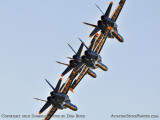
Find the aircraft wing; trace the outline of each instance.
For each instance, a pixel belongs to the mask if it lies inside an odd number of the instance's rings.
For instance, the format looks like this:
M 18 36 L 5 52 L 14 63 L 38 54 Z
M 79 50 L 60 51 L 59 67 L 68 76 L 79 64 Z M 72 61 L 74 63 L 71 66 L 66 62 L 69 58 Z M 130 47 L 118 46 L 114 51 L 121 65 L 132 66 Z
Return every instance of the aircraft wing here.
M 64 88 L 61 89 L 61 93 L 66 94 L 67 94 L 72 83 L 74 79 L 74 78 L 79 74 L 75 72 L 73 68 L 73 71 L 72 72 L 66 81 L 64 85 L 65 86 L 61 86 Z M 52 106 L 50 110 L 44 120 L 49 120 L 54 114 L 57 110 L 57 107 Z
M 96 39 L 93 49 L 94 53 L 95 51 L 98 47 L 104 35 L 102 34 L 104 33 L 100 33 L 97 38 L 97 41 Z
M 79 76 L 73 83 L 70 88 L 70 91 L 74 92 L 73 91 L 75 88 L 83 78 L 86 74 L 87 73 L 89 68 L 85 65 L 84 65 L 81 72 Z
M 100 34 L 96 42 L 95 43 L 94 52 L 98 54 L 100 53 L 103 46 L 107 38 L 108 34 L 112 28 L 108 25 L 107 24 L 107 28 L 104 34 L 102 33 Z
M 52 106 L 50 110 L 46 116 L 44 120 L 49 120 L 54 114 L 57 110 L 57 108 L 53 106 Z
M 95 43 L 97 40 L 99 34 L 97 33 L 96 33 L 91 41 L 91 42 L 88 48 L 89 48 L 89 50 L 93 51 L 95 44 Z
M 62 89 L 61 88 L 61 93 L 66 94 L 67 94 L 72 83 L 75 78 L 78 74 L 78 72 L 76 73 L 74 68 L 72 72 L 66 81 Z
M 111 18 L 113 21 L 116 21 L 124 5 L 126 0 L 121 0 L 119 3 L 119 5 L 113 14 Z

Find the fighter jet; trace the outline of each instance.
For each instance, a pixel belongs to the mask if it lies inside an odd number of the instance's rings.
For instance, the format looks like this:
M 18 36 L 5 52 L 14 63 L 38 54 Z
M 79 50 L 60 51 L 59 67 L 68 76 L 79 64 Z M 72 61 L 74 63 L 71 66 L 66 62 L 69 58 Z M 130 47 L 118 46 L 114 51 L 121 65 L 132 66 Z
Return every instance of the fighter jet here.
M 101 20 L 98 21 L 97 25 L 95 25 L 84 22 L 83 23 L 90 26 L 95 27 L 95 29 L 91 32 L 92 33 L 88 36 L 91 37 L 95 34 L 101 30 L 101 32 L 105 35 L 107 27 L 110 26 L 111 28 L 111 29 L 107 37 L 111 38 L 115 38 L 121 42 L 125 41 L 124 40 L 122 36 L 118 33 L 118 24 L 117 26 L 116 21 L 123 7 L 126 0 L 121 0 L 119 3 L 119 5 L 111 17 L 109 17 L 110 13 L 113 3 L 114 2 L 111 2 L 108 8 L 104 14 L 101 9 L 96 5 L 99 8 L 103 15 L 101 16 Z
M 75 79 L 73 83 L 70 88 L 70 91 L 74 92 L 73 91 L 75 87 L 76 87 L 86 74 L 90 68 L 93 69 L 95 69 L 99 67 L 100 68 L 105 71 L 109 70 L 108 69 L 107 66 L 105 66 L 102 62 L 101 56 L 98 54 L 96 54 L 100 52 L 99 49 L 101 49 L 103 42 L 102 40 L 98 39 L 92 39 L 91 46 L 90 44 L 89 48 L 87 47 L 83 41 L 79 38 L 80 40 L 84 45 L 87 49 L 85 52 L 85 54 L 86 55 L 82 56 L 82 63 L 81 61 L 75 69 L 75 73 L 76 72 L 80 69 L 82 69 L 80 74 L 79 75 L 78 79 Z M 102 38 L 101 34 L 98 38 Z
M 46 81 L 52 89 L 53 90 L 50 94 L 50 96 L 46 99 L 48 100 L 40 100 L 42 99 L 34 98 L 35 99 L 41 101 L 46 102 L 44 106 L 43 106 L 39 112 L 40 115 L 43 111 L 44 111 L 50 106 L 52 106 L 49 112 L 45 118 L 45 120 L 49 120 L 54 114 L 58 109 L 62 109 L 60 110 L 68 108 L 74 111 L 77 111 L 78 108 L 74 105 L 72 104 L 70 99 L 69 98 L 67 94 L 68 92 L 69 87 L 65 86 L 66 90 L 65 88 L 66 91 L 62 91 L 61 93 L 60 89 L 61 83 L 62 82 L 62 78 L 60 78 L 56 86 L 56 88 L 54 88 L 46 79 Z M 70 82 L 69 85 L 70 87 L 70 84 L 73 82 Z
M 82 56 L 82 60 L 78 65 L 75 70 L 76 73 L 84 64 L 88 67 L 92 69 L 95 69 L 99 67 L 101 69 L 105 71 L 109 70 L 108 69 L 107 66 L 106 66 L 102 63 L 102 59 L 100 55 L 94 52 L 93 49 L 95 41 L 93 38 L 94 42 L 93 40 L 89 48 L 87 47 L 83 41 L 79 38 L 79 39 L 87 49 L 85 52 L 85 54 L 86 55 Z
M 72 49 L 75 54 L 75 56 L 74 54 L 72 58 L 69 57 L 67 57 L 71 59 L 69 63 L 70 64 L 67 64 L 57 61 L 56 62 L 63 65 L 66 65 L 67 67 L 64 71 L 61 76 L 63 77 L 64 75 L 74 68 L 76 68 L 78 64 L 82 61 L 81 55 L 83 48 L 84 45 L 83 44 L 82 42 L 81 44 L 78 51 L 76 53 L 75 50 L 71 47 L 72 46 L 68 44 L 71 49 Z M 89 75 L 94 78 L 96 78 L 96 73 L 95 73 L 90 69 L 87 71 L 88 75 Z M 80 73 L 82 69 L 81 68 L 77 70 L 79 71 L 76 72 Z M 93 39 L 95 39 L 94 37 Z
M 66 65 L 67 67 L 64 71 L 61 76 L 62 77 L 75 67 L 76 67 L 79 62 L 81 62 L 81 55 L 83 48 L 83 44 L 81 44 L 78 51 L 76 53 L 75 51 L 71 46 L 69 43 L 68 45 L 72 50 L 75 54 L 75 56 L 74 54 L 72 58 L 68 57 L 67 58 L 71 59 L 69 63 L 70 64 L 67 64 L 57 61 L 56 62 L 63 65 Z

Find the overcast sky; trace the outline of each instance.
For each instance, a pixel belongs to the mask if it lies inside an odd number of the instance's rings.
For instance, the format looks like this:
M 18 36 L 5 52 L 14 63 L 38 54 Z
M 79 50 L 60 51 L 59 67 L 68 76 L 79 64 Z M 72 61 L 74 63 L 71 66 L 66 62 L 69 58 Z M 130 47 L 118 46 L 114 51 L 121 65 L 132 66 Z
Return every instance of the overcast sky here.
M 111 0 L 59 0 L 0 0 L 0 78 L 1 82 L 0 87 L 1 100 L 0 105 L 0 115 L 5 114 L 9 115 L 12 114 L 25 115 L 38 114 L 39 111 L 44 104 L 44 103 L 33 99 L 34 96 L 45 100 L 49 94 L 51 89 L 44 80 L 46 77 L 55 87 L 61 74 L 66 67 L 55 63 L 56 60 L 68 63 L 68 59 L 65 57 L 72 57 L 73 51 L 67 46 L 67 42 L 71 44 L 73 48 L 77 51 L 81 43 L 77 38 L 80 37 L 88 46 L 91 40 L 88 36 L 93 29 L 93 28 L 82 24 L 83 21 L 96 24 L 102 14 L 95 6 L 95 3 L 99 5 L 104 12 L 107 8 Z M 78 108 L 77 113 L 68 109 L 56 112 L 57 115 L 68 114 L 74 115 L 76 114 L 85 115 L 85 118 L 81 119 L 72 118 L 71 120 L 112 120 L 111 115 L 131 114 L 152 115 L 160 115 L 160 108 L 159 104 L 160 98 L 160 42 L 159 34 L 160 20 L 159 0 L 126 0 L 126 3 L 117 21 L 119 33 L 123 36 L 125 40 L 123 44 L 114 39 L 107 39 L 106 43 L 103 48 L 101 54 L 103 63 L 108 66 L 109 70 L 106 72 L 99 69 L 95 70 L 97 77 L 96 79 L 86 76 L 75 90 L 75 93 L 69 93 L 70 99 Z M 119 0 L 114 0 L 113 8 L 111 12 L 118 6 Z M 46 115 L 49 109 L 42 114 Z M 65 81 L 69 74 L 62 80 Z M 68 120 L 67 118 L 63 120 Z

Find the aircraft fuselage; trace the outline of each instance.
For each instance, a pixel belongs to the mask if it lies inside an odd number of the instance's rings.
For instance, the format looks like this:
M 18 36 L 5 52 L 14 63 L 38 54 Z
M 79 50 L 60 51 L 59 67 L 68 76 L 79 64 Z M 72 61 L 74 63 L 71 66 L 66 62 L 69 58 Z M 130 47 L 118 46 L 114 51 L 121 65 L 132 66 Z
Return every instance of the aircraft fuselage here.
M 111 32 L 108 34 L 108 37 L 112 38 L 116 37 L 115 38 L 121 42 L 125 41 L 124 40 L 122 36 L 118 33 L 118 28 L 117 30 L 118 26 L 116 23 L 115 21 L 114 23 L 114 21 L 107 17 L 102 16 L 101 19 L 103 20 L 98 22 L 98 23 L 100 30 L 101 28 L 102 33 L 105 33 L 106 30 L 108 25 L 112 28 Z
M 64 94 L 58 93 L 53 93 L 55 94 L 47 98 L 50 103 L 54 106 L 57 106 L 58 109 L 64 109 L 68 108 L 75 111 L 78 109 L 76 106 L 71 103 L 69 102 L 71 102 L 68 96 Z M 52 91 L 51 94 L 53 94 Z
M 115 22 L 109 18 L 107 17 L 103 17 L 102 15 L 102 20 L 105 24 L 107 27 L 107 23 L 110 27 L 114 28 L 118 28 L 118 25 L 115 23 L 117 22 Z

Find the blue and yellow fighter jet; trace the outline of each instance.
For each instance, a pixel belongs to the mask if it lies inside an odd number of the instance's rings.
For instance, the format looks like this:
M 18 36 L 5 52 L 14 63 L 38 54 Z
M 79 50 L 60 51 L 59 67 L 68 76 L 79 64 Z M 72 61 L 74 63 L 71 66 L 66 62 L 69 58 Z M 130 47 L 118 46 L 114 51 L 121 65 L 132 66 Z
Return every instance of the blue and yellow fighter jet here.
M 106 12 L 101 18 L 102 19 L 101 23 L 103 23 L 103 28 L 100 24 L 96 26 L 88 23 L 84 23 L 86 24 L 95 27 L 95 28 L 90 35 L 90 37 L 94 35 L 94 34 L 96 35 L 93 37 L 97 36 L 97 39 L 92 39 L 91 43 L 94 42 L 93 48 L 91 49 L 87 48 L 87 47 L 82 40 L 81 40 L 83 44 L 84 44 L 87 49 L 87 51 L 85 51 L 85 56 L 82 57 L 82 62 L 79 63 L 75 70 L 76 73 L 79 69 L 83 69 L 82 70 L 78 78 L 74 80 L 73 84 L 71 85 L 70 90 L 72 93 L 75 88 L 86 74 L 89 68 L 93 68 L 92 69 L 95 67 L 96 69 L 98 67 L 105 71 L 109 70 L 108 69 L 105 65 L 101 63 L 101 59 L 100 55 L 99 55 L 107 38 L 114 38 L 114 37 L 120 41 L 121 42 L 123 42 L 123 38 L 118 34 L 117 29 L 116 21 L 124 5 L 126 0 L 120 0 L 119 5 L 111 17 L 109 19 L 109 14 L 112 6 L 113 4 L 113 2 L 111 2 Z M 101 30 L 100 34 L 96 33 L 100 30 Z M 95 66 L 93 67 L 91 66 Z M 98 64 L 99 63 L 101 64 Z
M 46 114 L 45 120 L 49 120 L 55 113 L 58 109 L 64 109 L 68 108 L 74 111 L 77 111 L 78 108 L 70 102 L 72 101 L 70 100 L 68 95 L 67 94 L 69 90 L 70 86 L 72 83 L 72 82 L 76 76 L 78 74 L 73 71 L 72 72 L 64 84 L 61 87 L 62 78 L 60 78 L 55 88 L 46 80 L 46 81 L 50 86 L 52 89 L 51 93 L 50 91 L 50 96 L 46 98 L 48 99 L 46 100 L 39 99 L 37 98 L 33 98 L 40 101 L 46 102 L 39 112 L 39 114 L 40 114 L 46 110 L 47 108 L 51 106 L 51 108 L 47 115 Z

